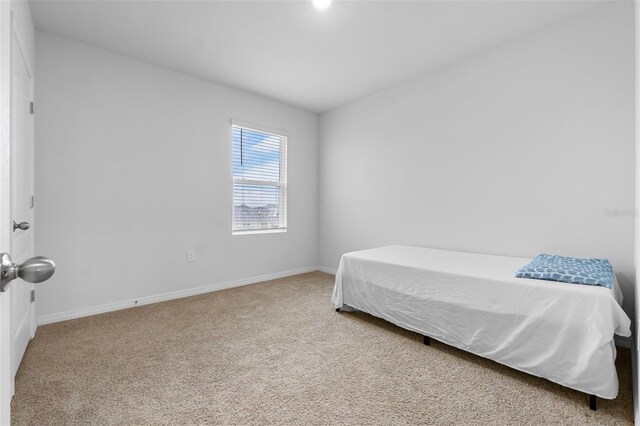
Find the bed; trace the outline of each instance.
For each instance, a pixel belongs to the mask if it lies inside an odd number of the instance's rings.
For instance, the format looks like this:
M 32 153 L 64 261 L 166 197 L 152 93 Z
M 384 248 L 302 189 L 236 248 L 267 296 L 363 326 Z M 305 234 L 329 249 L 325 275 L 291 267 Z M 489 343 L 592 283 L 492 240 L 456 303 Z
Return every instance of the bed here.
M 595 396 L 613 400 L 618 394 L 618 380 L 614 362 L 616 355 L 614 335 L 630 336 L 630 320 L 621 307 L 622 294 L 616 280 L 612 289 L 596 286 L 579 285 L 514 277 L 514 273 L 532 259 L 468 253 L 408 246 L 395 245 L 343 254 L 336 276 L 332 300 L 337 310 L 348 307 L 362 311 L 423 335 L 427 344 L 430 338 L 506 365 L 513 368 L 591 395 L 591 408 L 595 410 Z

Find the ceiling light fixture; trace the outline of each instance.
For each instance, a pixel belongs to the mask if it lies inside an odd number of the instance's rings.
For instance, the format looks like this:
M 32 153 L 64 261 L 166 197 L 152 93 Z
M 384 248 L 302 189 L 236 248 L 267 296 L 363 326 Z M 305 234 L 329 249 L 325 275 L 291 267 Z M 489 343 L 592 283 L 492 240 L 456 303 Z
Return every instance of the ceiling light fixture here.
M 321 10 L 325 9 L 329 7 L 332 1 L 333 0 L 312 0 L 313 4 L 317 9 Z

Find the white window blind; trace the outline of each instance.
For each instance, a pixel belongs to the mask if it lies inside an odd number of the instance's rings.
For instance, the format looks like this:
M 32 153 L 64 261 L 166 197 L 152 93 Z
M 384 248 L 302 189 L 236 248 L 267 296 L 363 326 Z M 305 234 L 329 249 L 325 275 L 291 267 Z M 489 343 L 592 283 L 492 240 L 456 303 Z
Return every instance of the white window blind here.
M 287 227 L 287 155 L 287 140 L 286 136 L 254 129 L 249 127 L 233 124 L 232 129 L 233 157 L 233 233 L 239 233 L 260 231 L 277 230 L 284 231 Z

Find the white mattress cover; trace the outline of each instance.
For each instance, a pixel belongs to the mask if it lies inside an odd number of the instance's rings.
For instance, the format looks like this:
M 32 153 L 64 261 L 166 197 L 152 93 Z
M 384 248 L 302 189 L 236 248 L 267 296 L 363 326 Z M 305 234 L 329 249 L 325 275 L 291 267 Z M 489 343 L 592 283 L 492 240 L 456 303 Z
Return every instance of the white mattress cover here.
M 519 278 L 514 277 L 515 271 L 532 259 L 468 253 L 435 249 L 395 245 L 343 254 L 336 277 L 332 300 L 336 307 L 349 306 L 384 319 L 401 327 L 426 335 L 450 345 L 577 390 L 608 399 L 616 398 L 618 390 L 618 379 L 614 363 L 616 354 L 613 335 L 630 336 L 630 320 L 621 307 L 622 294 L 616 283 L 614 290 L 599 287 Z

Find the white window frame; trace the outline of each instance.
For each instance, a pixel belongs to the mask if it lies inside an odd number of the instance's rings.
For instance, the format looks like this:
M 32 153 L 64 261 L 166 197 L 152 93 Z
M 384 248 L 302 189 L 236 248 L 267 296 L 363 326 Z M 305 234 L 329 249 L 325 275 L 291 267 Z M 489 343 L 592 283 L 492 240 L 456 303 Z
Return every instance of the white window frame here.
M 231 168 L 232 186 L 231 191 L 232 203 L 232 235 L 246 235 L 257 234 L 280 233 L 286 233 L 288 229 L 287 207 L 288 189 L 287 168 L 288 164 L 287 159 L 287 148 L 288 136 L 287 132 L 281 130 L 253 124 L 238 120 L 232 118 L 230 127 L 231 133 Z M 274 135 L 280 137 L 280 156 L 279 160 L 280 174 L 280 181 L 255 179 L 237 178 L 233 176 L 233 127 L 241 127 L 241 128 Z M 279 216 L 284 227 L 265 229 L 235 229 L 235 208 L 234 189 L 236 184 L 263 186 L 277 186 L 279 193 Z

